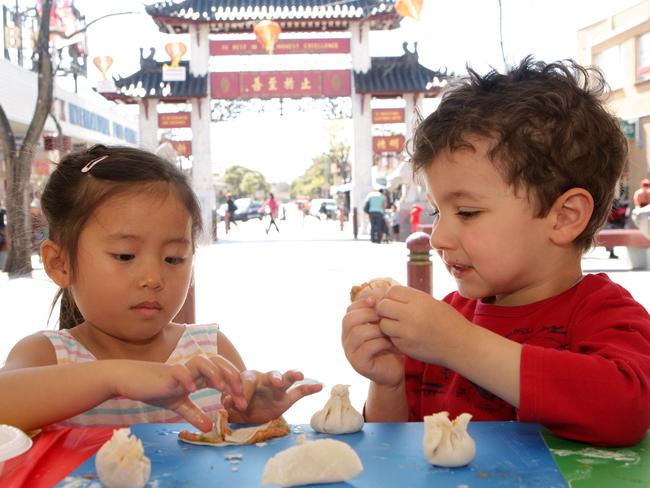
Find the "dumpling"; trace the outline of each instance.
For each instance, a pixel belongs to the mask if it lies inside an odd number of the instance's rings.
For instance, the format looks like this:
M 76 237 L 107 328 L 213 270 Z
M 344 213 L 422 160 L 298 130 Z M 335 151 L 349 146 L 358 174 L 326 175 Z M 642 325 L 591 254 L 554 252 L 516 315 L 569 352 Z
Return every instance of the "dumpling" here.
M 448 412 L 443 411 L 430 416 L 424 416 L 424 426 L 423 449 L 425 459 L 431 464 L 443 467 L 458 467 L 463 466 L 471 462 L 475 456 L 476 448 L 474 440 L 468 434 L 467 427 L 472 417 L 469 413 L 463 413 L 450 422 Z
M 350 292 L 350 301 L 353 302 L 367 296 L 373 296 L 381 300 L 391 286 L 400 285 L 400 283 L 391 278 L 374 278 L 359 286 L 353 286 Z
M 151 471 L 150 460 L 144 454 L 144 450 L 141 441 L 136 437 L 130 434 L 130 428 L 123 428 L 115 431 L 110 439 L 98 450 L 95 461 L 95 465 L 98 476 L 103 485 L 109 488 L 142 488 L 147 484 Z
M 312 417 L 310 423 L 311 427 L 316 431 L 321 433 L 336 434 L 342 434 L 356 432 L 362 429 L 364 422 L 363 416 L 351 405 L 349 397 L 349 385 L 338 384 L 333 387 L 331 391 L 331 396 L 322 410 L 316 412 Z
M 354 449 L 344 442 L 332 439 L 321 439 L 313 441 L 307 441 L 301 436 L 296 445 L 280 452 L 268 460 L 265 466 L 262 479 L 262 484 L 267 485 L 271 484 L 286 487 L 320 483 L 333 483 L 346 481 L 355 477 L 364 470 L 360 459 Z

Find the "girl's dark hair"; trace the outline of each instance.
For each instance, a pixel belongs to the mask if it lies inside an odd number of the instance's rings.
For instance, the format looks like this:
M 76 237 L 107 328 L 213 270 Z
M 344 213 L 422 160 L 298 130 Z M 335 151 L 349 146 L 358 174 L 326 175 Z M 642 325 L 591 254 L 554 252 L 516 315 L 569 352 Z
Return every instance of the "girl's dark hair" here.
M 421 123 L 414 134 L 412 160 L 415 173 L 426 170 L 439 153 L 446 149 L 472 148 L 467 136 L 480 136 L 494 140 L 495 144 L 488 155 L 510 185 L 516 189 L 523 189 L 534 202 L 538 218 L 547 215 L 556 199 L 570 188 L 578 187 L 588 190 L 594 199 L 594 209 L 589 223 L 573 244 L 584 251 L 593 246 L 596 233 L 603 225 L 611 208 L 615 189 L 626 163 L 627 144 L 616 119 L 604 109 L 602 97 L 607 87 L 601 72 L 594 68 L 585 68 L 570 60 L 549 64 L 536 61 L 529 56 L 504 75 L 493 70 L 482 77 L 470 68 L 468 77 L 445 93 L 438 108 Z
M 71 153 L 62 160 L 50 177 L 41 195 L 41 206 L 48 223 L 50 239 L 59 245 L 69 258 L 71 271 L 74 276 L 79 237 L 88 220 L 98 207 L 112 197 L 136 189 L 140 192 L 160 191 L 158 183 L 167 183 L 178 195 L 192 217 L 192 235 L 194 248 L 202 229 L 201 213 L 197 198 L 184 174 L 171 163 L 147 151 L 129 147 L 95 145 L 86 151 Z M 52 307 L 61 296 L 59 329 L 73 328 L 84 320 L 68 289 L 62 289 L 56 294 Z

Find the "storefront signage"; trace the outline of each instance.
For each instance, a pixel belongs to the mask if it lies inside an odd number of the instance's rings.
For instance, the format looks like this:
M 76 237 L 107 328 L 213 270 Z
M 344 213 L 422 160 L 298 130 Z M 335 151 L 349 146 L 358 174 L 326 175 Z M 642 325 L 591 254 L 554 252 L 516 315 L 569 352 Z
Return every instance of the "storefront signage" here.
M 191 127 L 191 116 L 190 112 L 179 112 L 175 113 L 162 113 L 158 114 L 158 125 L 159 129 L 182 128 L 187 128 Z
M 285 97 L 290 98 L 313 97 L 329 97 L 350 96 L 351 91 L 350 76 L 350 70 L 330 70 L 328 71 L 304 71 L 221 73 L 211 73 L 211 97 L 217 99 L 240 99 Z
M 405 139 L 403 135 L 393 135 L 391 136 L 377 136 L 373 137 L 373 153 L 395 152 L 400 153 L 404 147 Z
M 318 54 L 339 53 L 346 54 L 350 52 L 350 40 L 343 38 L 331 38 L 327 39 L 281 39 L 276 42 L 273 51 L 273 55 L 282 54 Z M 263 55 L 267 53 L 263 46 L 256 40 L 253 39 L 249 40 L 214 40 L 210 41 L 210 56 L 233 55 L 247 55 L 258 54 Z
M 387 108 L 382 109 L 372 109 L 372 124 L 378 124 L 404 123 L 405 119 L 405 110 L 402 108 Z

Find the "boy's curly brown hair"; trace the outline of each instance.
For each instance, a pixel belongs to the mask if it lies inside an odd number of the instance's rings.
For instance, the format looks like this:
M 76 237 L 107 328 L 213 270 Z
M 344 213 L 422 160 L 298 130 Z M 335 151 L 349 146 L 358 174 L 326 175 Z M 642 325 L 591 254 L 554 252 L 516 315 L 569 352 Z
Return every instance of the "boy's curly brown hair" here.
M 495 142 L 488 156 L 503 175 L 508 184 L 527 193 L 534 203 L 537 217 L 546 217 L 557 197 L 571 188 L 578 187 L 588 190 L 594 199 L 594 210 L 587 226 L 573 243 L 584 252 L 594 245 L 595 235 L 605 222 L 613 201 L 615 188 L 625 166 L 627 157 L 627 142 L 619 127 L 617 119 L 604 108 L 602 99 L 607 86 L 602 74 L 596 68 L 585 68 L 570 60 L 547 64 L 528 57 L 504 75 L 493 70 L 483 76 L 468 68 L 469 76 L 445 93 L 438 108 L 419 125 L 413 137 L 412 156 L 414 173 L 425 171 L 441 151 L 472 147 L 466 138 L 471 135 L 489 138 Z

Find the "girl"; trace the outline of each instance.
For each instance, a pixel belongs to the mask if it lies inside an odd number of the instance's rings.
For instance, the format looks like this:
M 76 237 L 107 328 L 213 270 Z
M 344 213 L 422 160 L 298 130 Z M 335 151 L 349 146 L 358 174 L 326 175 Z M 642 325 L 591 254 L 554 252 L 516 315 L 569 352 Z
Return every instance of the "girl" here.
M 95 146 L 86 152 L 67 155 L 52 174 L 42 196 L 42 208 L 50 228 L 50 238 L 41 245 L 41 256 L 46 272 L 61 289 L 55 300 L 61 296 L 60 330 L 40 332 L 22 339 L 12 349 L 0 374 L 0 421 L 27 430 L 55 423 L 66 425 L 122 425 L 147 422 L 177 422 L 185 419 L 205 432 L 213 425 L 207 414 L 225 406 L 232 422 L 259 423 L 278 417 L 301 397 L 319 391 L 322 385 L 302 385 L 287 389 L 303 375 L 298 371 L 261 373 L 246 370 L 240 355 L 216 325 L 188 326 L 171 322 L 183 304 L 191 279 L 193 253 L 201 230 L 200 205 L 182 173 L 173 165 L 152 154 L 133 148 Z

